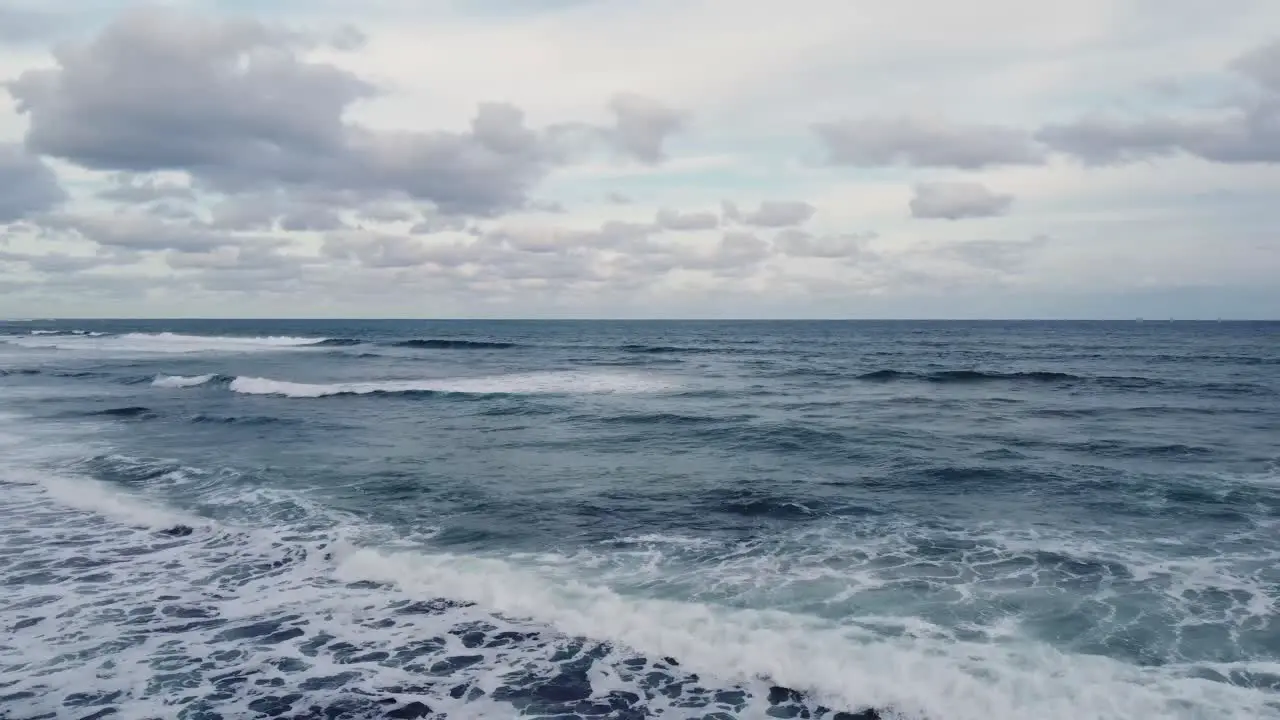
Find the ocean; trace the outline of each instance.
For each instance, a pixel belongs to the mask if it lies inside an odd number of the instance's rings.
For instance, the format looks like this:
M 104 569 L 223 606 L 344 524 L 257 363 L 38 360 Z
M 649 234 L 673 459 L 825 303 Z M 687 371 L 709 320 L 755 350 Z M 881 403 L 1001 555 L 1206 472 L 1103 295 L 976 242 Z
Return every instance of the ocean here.
M 948 720 L 1236 720 L 1280 717 L 1280 322 L 775 322 L 113 321 L 0 322 L 0 718 L 645 718 L 800 718 Z

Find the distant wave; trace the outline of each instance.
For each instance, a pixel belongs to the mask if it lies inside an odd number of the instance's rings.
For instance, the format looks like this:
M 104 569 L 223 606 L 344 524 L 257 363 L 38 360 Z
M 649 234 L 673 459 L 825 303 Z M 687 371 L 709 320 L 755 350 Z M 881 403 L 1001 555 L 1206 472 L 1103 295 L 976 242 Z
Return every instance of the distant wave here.
M 283 422 L 280 418 L 269 416 L 223 416 L 203 414 L 191 416 L 190 422 L 198 424 L 213 424 L 230 425 L 234 424 L 255 426 L 260 425 L 274 424 Z
M 700 347 L 655 345 L 627 344 L 617 348 L 624 352 L 642 354 L 677 354 L 686 353 L 691 354 L 698 353 L 731 352 L 730 350 Z
M 211 374 L 195 376 L 177 376 L 157 375 L 153 380 L 151 384 L 156 387 L 167 388 L 181 388 L 192 387 L 202 385 L 214 379 L 217 375 Z
M 1091 383 L 1111 389 L 1132 391 L 1156 388 L 1193 388 L 1199 392 L 1231 396 L 1252 394 L 1257 395 L 1271 395 L 1274 391 L 1264 386 L 1247 383 L 1227 383 L 1199 382 L 1194 378 L 1164 379 L 1129 376 L 1086 376 L 1050 371 L 998 372 L 991 371 L 959 370 L 928 372 L 918 372 L 884 369 L 858 375 L 856 379 L 871 382 L 884 382 L 909 381 L 942 384 L 966 384 L 991 382 L 1064 383 Z
M 859 380 L 884 382 L 910 380 L 938 383 L 971 383 L 993 381 L 1012 381 L 1059 382 L 1078 381 L 1087 378 L 1067 373 L 1045 371 L 1013 372 L 1008 373 L 967 370 L 941 371 L 929 373 L 922 373 L 885 369 L 858 375 Z
M 328 339 L 282 336 L 270 336 L 262 337 L 190 335 L 163 332 L 159 333 L 131 333 L 109 336 L 65 335 L 26 336 L 6 339 L 8 343 L 30 348 L 44 348 L 68 350 L 85 350 L 114 352 L 171 353 L 222 352 L 256 352 L 316 346 Z
M 693 425 L 714 424 L 730 422 L 740 422 L 751 418 L 748 416 L 720 417 L 666 412 L 642 413 L 599 417 L 594 420 L 604 424 L 631 425 Z
M 364 344 L 364 341 L 352 338 L 328 338 L 312 344 L 317 347 L 349 347 Z
M 498 341 L 479 341 L 444 338 L 440 339 L 416 339 L 393 343 L 397 347 L 427 349 L 476 350 L 487 349 L 506 349 L 518 347 L 517 343 Z
M 228 385 L 233 392 L 254 395 L 274 395 L 295 398 L 315 398 L 340 395 L 400 394 L 421 393 L 492 395 L 517 394 L 587 394 L 610 393 L 630 394 L 660 392 L 672 387 L 664 380 L 645 376 L 614 373 L 563 372 L 545 372 L 470 378 L 453 378 L 327 383 L 302 383 L 255 377 L 237 377 Z
M 128 406 L 124 407 L 113 408 L 87 413 L 91 416 L 97 416 L 127 418 L 141 418 L 154 417 L 155 413 L 149 408 L 141 406 Z

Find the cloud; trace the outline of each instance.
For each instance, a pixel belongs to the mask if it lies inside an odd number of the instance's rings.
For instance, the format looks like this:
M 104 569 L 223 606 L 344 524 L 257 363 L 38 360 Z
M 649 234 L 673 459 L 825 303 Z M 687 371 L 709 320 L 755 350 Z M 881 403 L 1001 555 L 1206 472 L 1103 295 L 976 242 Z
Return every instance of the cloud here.
M 1011 273 L 1021 269 L 1040 251 L 1050 243 L 1050 237 L 1040 235 L 1028 240 L 978 240 L 927 246 L 922 251 L 934 256 L 954 259 L 976 268 L 1004 273 Z
M 719 225 L 721 219 L 713 212 L 697 212 L 682 214 L 674 210 L 662 209 L 657 212 L 655 223 L 663 229 L 681 231 L 690 231 L 716 229 Z
M 427 216 L 410 228 L 410 234 L 432 234 L 451 231 L 460 232 L 470 232 L 470 227 L 465 217 L 432 214 Z
M 868 251 L 866 245 L 878 236 L 873 233 L 851 233 L 828 235 L 814 235 L 798 229 L 783 230 L 774 238 L 774 244 L 782 254 L 794 257 L 834 259 L 842 258 L 851 259 L 865 255 Z
M 1229 68 L 1251 79 L 1270 93 L 1280 93 L 1280 38 L 1271 42 L 1248 51 L 1243 54 L 1230 63 Z
M 40 227 L 47 234 L 69 233 L 108 249 L 136 251 L 142 252 L 171 250 L 196 253 L 213 251 L 219 248 L 243 245 L 256 245 L 262 247 L 277 247 L 290 244 L 288 239 L 272 236 L 235 234 L 196 221 L 182 222 L 171 222 L 155 215 L 138 212 L 122 212 L 111 214 L 84 214 L 59 213 L 41 218 Z
M 535 200 L 528 203 L 525 210 L 536 212 L 555 214 L 564 214 L 568 212 L 567 207 L 562 203 L 558 201 L 546 200 Z
M 418 237 L 395 235 L 356 230 L 348 230 L 326 234 L 322 250 L 327 257 L 352 260 L 367 268 L 410 268 L 429 264 L 454 267 L 478 260 L 485 248 L 475 243 L 429 241 Z
M 167 199 L 192 200 L 196 198 L 194 191 L 188 186 L 162 182 L 150 177 L 134 175 L 130 173 L 119 173 L 113 179 L 114 184 L 110 187 L 98 192 L 97 196 L 101 199 L 125 203 L 147 203 Z
M 765 201 L 754 211 L 744 213 L 732 202 L 722 201 L 722 212 L 727 220 L 757 227 L 772 228 L 791 227 L 806 224 L 816 212 L 816 208 L 811 204 L 800 201 Z
M 61 27 L 58 17 L 52 13 L 36 10 L 0 6 L 0 45 L 9 44 L 24 44 L 44 41 L 58 33 Z
M 340 194 L 336 197 L 314 196 L 267 191 L 262 193 L 237 195 L 227 198 L 212 207 L 210 227 L 217 230 L 240 231 L 272 231 L 278 228 L 285 231 L 323 231 L 339 229 L 346 226 L 338 210 L 350 200 Z
M 19 263 L 38 273 L 60 274 L 77 273 L 106 265 L 122 263 L 121 258 L 109 254 L 87 255 L 73 255 L 62 253 L 31 254 L 0 250 L 0 263 Z M 124 258 L 128 262 L 132 262 L 134 258 Z
M 967 218 L 993 217 L 1005 214 L 1013 202 L 1013 195 L 994 193 L 983 184 L 975 182 L 960 181 L 956 182 L 930 182 L 917 184 L 914 189 L 914 196 L 910 202 L 910 209 L 912 217 L 956 220 Z
M 734 231 L 725 233 L 708 254 L 693 252 L 681 252 L 675 256 L 674 266 L 690 269 L 731 272 L 749 268 L 769 258 L 772 254 L 770 243 L 751 233 Z
M 682 129 L 686 123 L 685 114 L 651 99 L 632 93 L 614 95 L 609 104 L 609 108 L 615 117 L 615 125 L 610 135 L 614 143 L 621 149 L 643 162 L 656 163 L 665 158 L 663 146 L 668 136 Z
M 445 213 L 490 215 L 525 206 L 528 191 L 555 167 L 571 159 L 558 132 L 529 129 L 521 109 L 506 103 L 480 103 L 466 131 L 379 131 L 348 121 L 344 116 L 356 102 L 381 96 L 378 88 L 347 70 L 302 56 L 308 39 L 255 22 L 211 19 L 157 6 L 127 11 L 89 42 L 62 46 L 53 52 L 56 67 L 24 72 L 5 86 L 28 121 L 27 148 L 92 169 L 143 172 L 173 170 L 189 172 L 202 186 L 227 194 L 251 193 L 279 187 L 350 192 L 371 200 L 401 195 L 430 202 Z M 664 139 L 682 125 L 680 113 L 637 95 L 619 95 L 610 103 L 616 125 L 592 130 L 646 163 L 661 160 Z
M 611 204 L 620 205 L 630 204 L 632 202 L 632 198 L 624 194 L 616 192 L 610 192 L 605 195 L 605 201 Z
M 360 218 L 374 222 L 385 223 L 406 222 L 418 220 L 418 213 L 414 210 L 394 202 L 379 202 L 365 205 L 358 210 Z
M 1252 85 L 1252 92 L 1209 116 L 1158 115 L 1135 119 L 1097 115 L 1087 116 L 1073 122 L 1046 125 L 1037 134 L 1037 139 L 1058 151 L 1073 156 L 1090 165 L 1121 164 L 1181 153 L 1220 163 L 1280 163 L 1280 68 L 1280 40 L 1243 53 L 1226 67 Z
M 936 118 L 914 117 L 873 117 L 857 120 L 850 119 L 816 124 L 813 128 L 825 149 L 829 164 L 868 167 L 900 165 L 920 167 L 951 167 L 963 169 L 978 169 L 1000 165 L 1037 165 L 1045 162 L 1045 155 L 1028 133 L 1014 128 L 987 124 L 958 124 Z
M 53 208 L 66 200 L 67 196 L 53 171 L 40 159 L 27 153 L 18 145 L 0 143 L 0 224 L 13 222 Z

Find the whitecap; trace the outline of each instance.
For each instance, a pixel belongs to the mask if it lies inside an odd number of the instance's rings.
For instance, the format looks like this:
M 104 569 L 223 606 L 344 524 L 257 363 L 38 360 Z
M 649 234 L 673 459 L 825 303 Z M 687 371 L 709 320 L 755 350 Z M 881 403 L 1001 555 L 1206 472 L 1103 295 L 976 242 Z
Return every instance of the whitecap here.
M 151 384 L 156 387 L 167 388 L 183 388 L 199 386 L 209 382 L 216 376 L 212 374 L 195 376 L 177 376 L 157 375 L 153 380 Z
M 354 394 L 429 392 L 471 394 L 591 394 L 607 393 L 630 394 L 661 392 L 672 388 L 673 384 L 660 378 L 641 375 L 583 372 L 547 372 L 467 378 L 449 378 L 410 380 L 392 380 L 328 383 L 302 383 L 255 377 L 236 377 L 230 385 L 231 391 L 254 395 L 277 395 L 294 398 L 314 398 L 337 395 Z
M 131 353 L 158 353 L 173 354 L 211 352 L 259 352 L 301 348 L 318 345 L 327 338 L 317 338 L 282 336 L 246 337 L 238 336 L 210 336 L 163 333 L 132 333 L 111 336 L 103 335 L 71 335 L 27 336 L 7 339 L 9 343 L 28 348 Z

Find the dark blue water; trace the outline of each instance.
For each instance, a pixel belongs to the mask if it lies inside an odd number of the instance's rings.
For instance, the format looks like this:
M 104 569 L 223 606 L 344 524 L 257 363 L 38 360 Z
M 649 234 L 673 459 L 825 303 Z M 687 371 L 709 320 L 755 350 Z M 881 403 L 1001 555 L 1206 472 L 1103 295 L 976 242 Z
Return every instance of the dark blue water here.
M 39 321 L 0 324 L 0 703 L 3 718 L 486 717 L 870 717 L 957 720 L 1280 717 L 1280 323 L 598 322 Z

